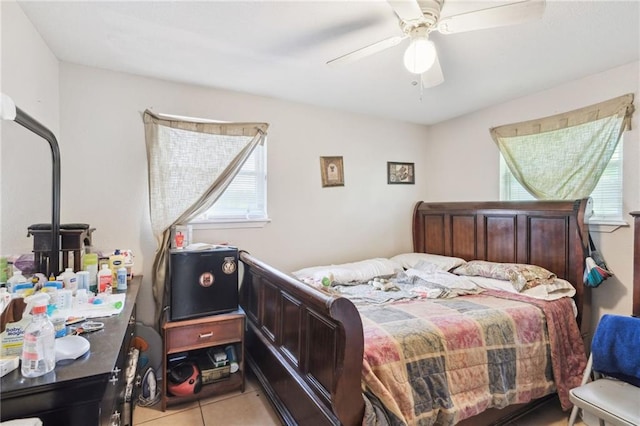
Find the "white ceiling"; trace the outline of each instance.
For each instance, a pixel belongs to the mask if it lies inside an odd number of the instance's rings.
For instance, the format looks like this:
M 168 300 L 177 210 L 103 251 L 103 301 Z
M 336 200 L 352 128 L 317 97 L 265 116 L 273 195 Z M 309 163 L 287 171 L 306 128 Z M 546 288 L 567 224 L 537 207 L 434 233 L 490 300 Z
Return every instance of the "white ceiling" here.
M 401 34 L 394 12 L 386 1 L 328 1 L 104 1 L 19 1 L 19 4 L 57 57 L 63 61 L 169 80 L 226 89 L 417 123 L 431 124 L 638 60 L 640 56 L 640 1 L 568 1 L 548 0 L 543 19 L 513 26 L 449 35 L 433 33 L 445 79 L 444 84 L 422 91 L 414 76 L 403 69 L 402 56 L 407 42 L 356 62 L 330 67 L 325 64 L 330 59 L 391 36 Z M 487 0 L 445 0 L 442 16 L 487 7 Z

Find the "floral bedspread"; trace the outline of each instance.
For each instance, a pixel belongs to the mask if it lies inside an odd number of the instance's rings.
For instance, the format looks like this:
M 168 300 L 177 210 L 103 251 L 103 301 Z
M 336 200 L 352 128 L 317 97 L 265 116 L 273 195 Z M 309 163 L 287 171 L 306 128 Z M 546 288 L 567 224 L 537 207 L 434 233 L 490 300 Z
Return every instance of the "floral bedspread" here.
M 557 390 L 564 409 L 569 409 L 568 390 L 579 385 L 587 361 L 582 340 L 573 314 L 570 299 L 564 298 L 550 302 L 535 300 L 512 294 L 494 291 L 487 291 L 481 294 L 448 299 L 423 300 L 359 307 L 363 323 L 365 342 L 363 369 L 363 386 L 383 403 L 392 424 L 451 425 L 492 407 L 501 408 L 511 404 L 528 402 Z

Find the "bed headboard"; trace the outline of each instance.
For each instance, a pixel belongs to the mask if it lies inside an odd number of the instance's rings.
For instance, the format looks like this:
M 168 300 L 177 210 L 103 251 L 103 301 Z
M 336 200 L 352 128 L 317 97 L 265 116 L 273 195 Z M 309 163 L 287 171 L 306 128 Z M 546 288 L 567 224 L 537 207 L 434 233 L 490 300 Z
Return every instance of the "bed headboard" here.
M 418 202 L 414 209 L 413 226 L 413 239 L 414 251 L 458 257 L 468 260 L 476 259 L 497 262 L 533 264 L 543 267 L 572 283 L 576 289 L 575 301 L 578 309 L 578 323 L 584 337 L 590 332 L 590 289 L 583 285 L 584 259 L 588 254 L 588 226 L 585 222 L 591 211 L 590 198 L 573 201 L 464 202 L 452 202 L 434 203 Z

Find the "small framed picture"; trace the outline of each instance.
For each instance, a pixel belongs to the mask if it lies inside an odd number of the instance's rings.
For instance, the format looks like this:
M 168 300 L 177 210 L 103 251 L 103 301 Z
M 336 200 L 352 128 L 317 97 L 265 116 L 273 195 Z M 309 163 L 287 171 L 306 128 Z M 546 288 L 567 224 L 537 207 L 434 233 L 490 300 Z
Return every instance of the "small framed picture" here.
M 344 186 L 343 156 L 333 156 L 331 157 L 320 157 L 322 183 L 322 187 Z
M 394 162 L 387 162 L 387 170 L 388 184 L 415 184 L 415 176 L 414 163 Z

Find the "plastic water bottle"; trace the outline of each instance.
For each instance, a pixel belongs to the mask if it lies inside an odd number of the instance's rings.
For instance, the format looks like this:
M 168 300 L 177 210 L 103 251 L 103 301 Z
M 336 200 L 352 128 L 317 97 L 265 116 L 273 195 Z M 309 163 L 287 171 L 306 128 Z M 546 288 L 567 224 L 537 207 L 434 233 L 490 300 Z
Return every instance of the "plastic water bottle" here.
M 55 332 L 53 324 L 46 315 L 46 305 L 36 305 L 32 310 L 32 316 L 31 321 L 25 329 L 21 360 L 21 372 L 24 377 L 36 377 L 41 376 L 53 370 L 55 366 Z

